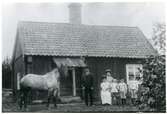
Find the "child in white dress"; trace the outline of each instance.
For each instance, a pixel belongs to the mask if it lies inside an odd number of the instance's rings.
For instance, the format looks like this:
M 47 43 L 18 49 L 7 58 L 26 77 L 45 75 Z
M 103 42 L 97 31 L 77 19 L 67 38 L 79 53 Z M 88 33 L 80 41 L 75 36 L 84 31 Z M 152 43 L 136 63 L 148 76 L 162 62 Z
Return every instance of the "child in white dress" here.
M 138 86 L 138 82 L 134 80 L 132 81 L 130 81 L 128 87 L 129 85 L 129 89 L 131 97 L 131 101 L 133 105 L 135 105 L 137 97 Z
M 121 79 L 121 80 L 119 84 L 119 88 L 120 96 L 122 104 L 123 105 L 127 104 L 126 103 L 126 98 L 127 90 L 127 86 L 125 82 L 124 83 L 124 79 Z
M 111 105 L 111 98 L 110 87 L 110 83 L 105 79 L 107 78 L 103 78 L 103 80 L 100 86 L 101 86 L 101 98 L 102 104 L 107 105 L 105 104 L 110 105 Z
M 111 84 L 111 89 L 112 87 L 111 92 L 112 98 L 112 102 L 113 106 L 115 104 L 117 104 L 117 99 L 118 91 L 117 87 L 118 89 L 117 85 L 118 87 L 118 83 L 116 79 L 113 79 L 112 83 Z

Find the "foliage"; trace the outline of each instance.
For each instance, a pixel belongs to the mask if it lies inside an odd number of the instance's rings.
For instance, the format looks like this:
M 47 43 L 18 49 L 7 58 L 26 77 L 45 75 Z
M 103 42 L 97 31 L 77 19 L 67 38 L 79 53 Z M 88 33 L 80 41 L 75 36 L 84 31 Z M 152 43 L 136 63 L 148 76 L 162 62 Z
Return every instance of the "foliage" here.
M 11 88 L 11 76 L 12 72 L 11 65 L 11 60 L 8 58 L 7 58 L 3 61 L 2 66 L 2 81 L 3 79 L 2 84 L 3 88 Z
M 141 92 L 139 107 L 139 108 L 144 110 L 144 108 L 154 109 L 154 111 L 161 112 L 165 111 L 166 106 L 165 91 L 165 56 L 151 56 L 144 61 L 143 66 L 143 80 L 144 78 L 142 85 L 144 89 Z
M 154 25 L 153 32 L 153 37 L 152 38 L 154 46 L 161 55 L 164 55 L 165 53 L 165 44 L 166 46 L 165 41 L 166 26 L 164 23 L 157 23 Z

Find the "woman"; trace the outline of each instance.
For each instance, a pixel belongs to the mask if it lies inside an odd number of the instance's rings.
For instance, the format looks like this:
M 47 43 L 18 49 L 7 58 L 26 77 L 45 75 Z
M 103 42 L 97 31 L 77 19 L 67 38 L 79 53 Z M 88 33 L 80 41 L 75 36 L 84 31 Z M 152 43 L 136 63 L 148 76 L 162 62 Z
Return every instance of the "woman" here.
M 107 81 L 110 85 L 110 91 L 111 103 L 112 105 L 112 91 L 113 87 L 112 89 L 113 78 L 114 79 L 111 75 L 111 70 L 109 69 L 107 69 L 105 70 L 106 74 L 106 79 Z
M 111 70 L 109 69 L 106 70 L 106 75 L 107 81 L 111 84 L 113 80 L 113 77 L 111 75 Z
M 100 84 L 101 88 L 101 100 L 103 105 L 111 105 L 111 97 L 110 88 L 110 84 L 106 79 L 104 76 L 102 79 L 101 86 Z

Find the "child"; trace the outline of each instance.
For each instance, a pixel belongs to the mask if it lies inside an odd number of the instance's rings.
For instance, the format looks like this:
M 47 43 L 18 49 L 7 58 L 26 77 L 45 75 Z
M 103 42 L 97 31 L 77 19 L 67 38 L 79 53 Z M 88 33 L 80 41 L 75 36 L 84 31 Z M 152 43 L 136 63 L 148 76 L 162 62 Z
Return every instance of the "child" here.
M 100 86 L 101 86 L 101 100 L 103 105 L 111 105 L 111 100 L 110 87 L 110 83 L 106 80 L 107 79 L 103 77 L 102 82 Z
M 124 83 L 124 79 L 121 79 L 121 80 L 119 84 L 119 88 L 120 96 L 122 104 L 123 105 L 127 104 L 126 103 L 126 98 L 127 90 L 127 86 L 125 82 Z
M 111 92 L 112 100 L 113 102 L 112 103 L 113 105 L 118 103 L 117 102 L 118 88 L 117 90 L 118 83 L 116 79 L 113 79 L 112 83 L 111 84 L 111 89 L 112 87 Z
M 131 101 L 134 106 L 136 104 L 137 94 L 138 89 L 138 85 L 137 81 L 133 80 L 129 82 L 129 89 L 131 97 Z

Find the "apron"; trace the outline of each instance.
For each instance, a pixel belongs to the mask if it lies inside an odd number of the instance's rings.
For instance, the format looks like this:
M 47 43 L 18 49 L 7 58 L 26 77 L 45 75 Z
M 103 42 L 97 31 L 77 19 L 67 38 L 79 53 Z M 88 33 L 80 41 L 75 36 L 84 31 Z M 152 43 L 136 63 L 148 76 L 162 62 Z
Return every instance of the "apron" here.
M 101 89 L 102 87 L 101 92 L 101 98 L 102 104 L 111 104 L 111 99 L 112 101 L 111 96 L 111 94 L 109 88 L 110 88 L 110 84 L 108 82 L 105 82 L 101 83 Z

